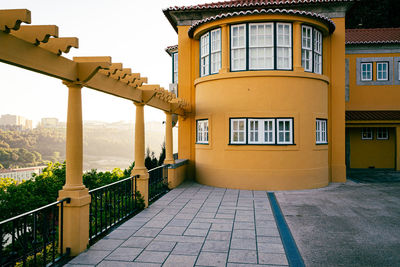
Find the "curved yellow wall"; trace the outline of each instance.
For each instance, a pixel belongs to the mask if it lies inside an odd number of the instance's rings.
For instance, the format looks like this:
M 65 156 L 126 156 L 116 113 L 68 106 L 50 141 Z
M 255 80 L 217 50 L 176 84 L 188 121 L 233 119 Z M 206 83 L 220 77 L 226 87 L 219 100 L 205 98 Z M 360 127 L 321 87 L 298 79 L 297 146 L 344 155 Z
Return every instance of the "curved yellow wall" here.
M 188 175 L 195 178 L 200 183 L 219 187 L 262 190 L 291 190 L 324 187 L 331 181 L 338 182 L 345 182 L 344 119 L 344 64 L 345 60 L 344 49 L 344 18 L 333 19 L 336 25 L 336 31 L 331 35 L 323 22 L 306 17 L 275 14 L 273 15 L 261 15 L 243 16 L 221 19 L 200 25 L 194 32 L 193 39 L 188 36 L 188 26 L 178 26 L 179 40 L 179 65 L 185 67 L 179 69 L 179 95 L 190 102 L 192 113 L 179 121 L 179 157 L 189 159 Z M 292 22 L 293 39 L 293 70 L 285 71 L 274 70 L 230 72 L 229 24 L 252 22 L 275 21 Z M 229 121 L 230 117 L 294 117 L 294 145 L 229 145 Z M 301 27 L 304 23 L 317 28 L 323 32 L 323 75 L 305 72 L 301 65 Z M 217 27 L 221 27 L 221 68 L 220 73 L 199 78 L 199 39 L 202 34 Z M 315 118 L 328 119 L 328 145 L 315 145 Z M 196 119 L 209 119 L 209 145 L 195 144 L 196 134 Z
M 220 187 L 263 190 L 280 190 L 314 188 L 325 186 L 329 183 L 328 145 L 315 145 L 315 118 L 328 118 L 328 83 L 325 76 L 299 72 L 271 71 L 248 71 L 244 72 L 219 74 L 201 78 L 195 81 L 196 109 L 196 119 L 209 118 L 209 145 L 195 144 L 195 152 L 196 180 L 200 183 Z M 294 145 L 229 145 L 229 117 L 294 117 Z

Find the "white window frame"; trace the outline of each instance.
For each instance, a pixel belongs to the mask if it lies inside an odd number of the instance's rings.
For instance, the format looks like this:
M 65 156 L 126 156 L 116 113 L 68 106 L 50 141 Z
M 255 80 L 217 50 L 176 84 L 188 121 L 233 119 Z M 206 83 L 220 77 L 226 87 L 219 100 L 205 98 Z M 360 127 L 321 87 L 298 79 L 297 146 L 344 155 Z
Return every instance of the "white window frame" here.
M 290 23 L 276 23 L 276 52 L 276 69 L 279 70 L 288 70 L 292 69 L 292 24 Z M 280 43 L 280 39 L 279 30 L 278 30 L 280 26 L 286 26 L 288 27 L 289 31 L 287 35 L 288 39 L 288 44 L 282 43 Z M 282 50 L 280 49 L 285 49 L 281 51 L 287 51 L 288 55 L 287 57 L 288 61 L 288 66 L 279 66 L 280 58 L 286 58 L 286 56 L 282 56 L 280 51 Z M 282 35 L 285 39 L 286 35 L 286 34 Z
M 249 70 L 255 70 L 274 69 L 274 35 L 275 37 L 274 28 L 274 23 L 250 23 L 248 27 L 249 27 L 249 53 L 248 57 L 249 63 Z M 251 28 L 256 27 L 256 33 L 254 36 Z M 272 35 L 267 35 L 267 31 L 268 27 L 270 30 Z M 267 51 L 272 51 L 271 54 L 273 56 L 267 56 Z M 271 61 L 271 65 L 267 65 L 267 60 Z M 267 41 L 268 37 L 270 39 L 270 43 L 268 45 Z M 263 34 L 259 32 L 262 27 Z M 263 60 L 263 64 L 259 63 Z
M 201 77 L 209 75 L 209 70 L 210 58 L 210 54 L 209 56 L 210 50 L 209 37 L 210 33 L 208 32 L 200 37 L 200 75 Z
M 231 119 L 230 120 L 230 133 L 231 131 L 230 142 L 232 144 L 246 144 L 246 137 L 247 139 L 246 133 L 247 131 L 246 118 L 242 118 L 238 119 L 233 118 Z M 240 130 L 239 127 L 240 122 L 243 122 L 244 124 L 243 130 Z M 233 137 L 235 133 L 238 133 L 238 140 L 236 142 Z M 243 133 L 243 136 L 244 140 L 239 140 L 240 138 L 239 139 L 240 134 L 239 133 Z M 235 122 L 239 123 L 238 124 L 238 128 L 236 131 L 234 127 Z
M 209 134 L 208 119 L 201 119 L 196 121 L 197 126 L 196 127 L 196 143 L 201 144 L 208 144 L 209 142 Z
M 387 81 L 389 80 L 388 73 L 389 63 L 387 62 L 377 62 L 376 65 L 377 68 L 376 69 L 377 81 Z M 386 66 L 386 69 L 384 70 L 382 69 L 380 70 L 379 66 Z M 381 73 L 382 77 L 379 77 Z
M 361 130 L 361 139 L 364 140 L 373 140 L 373 129 L 370 127 L 363 127 Z
M 210 33 L 210 51 L 211 55 L 210 59 L 210 74 L 214 74 L 218 73 L 221 67 L 221 28 L 217 28 L 219 29 L 212 30 Z
M 372 81 L 373 71 L 373 66 L 372 62 L 362 62 L 360 65 L 360 69 L 361 81 Z M 367 69 L 364 70 L 364 66 L 369 66 L 369 70 Z M 364 77 L 364 72 L 366 76 Z
M 314 69 L 313 67 L 314 73 L 321 74 L 322 74 L 322 53 L 323 37 L 321 32 L 315 29 L 314 29 L 313 33 L 314 41 L 313 47 L 314 55 L 313 53 L 314 61 Z
M 316 144 L 326 144 L 328 143 L 327 134 L 327 120 L 325 119 L 316 119 Z
M 389 131 L 387 127 L 379 127 L 376 129 L 377 133 L 377 140 L 388 140 L 389 138 Z
M 253 118 L 249 118 L 247 119 L 248 123 L 247 132 L 248 144 L 275 144 L 275 119 L 263 119 Z M 268 133 L 272 133 L 272 140 L 269 140 L 265 141 L 266 136 L 270 135 Z M 271 123 L 272 127 L 272 129 L 267 129 L 269 128 L 265 127 L 265 123 Z M 254 129 L 253 125 L 257 125 L 257 129 Z
M 257 119 L 248 119 L 248 127 L 247 131 L 248 135 L 248 143 L 251 144 L 257 144 L 261 143 L 261 134 L 262 132 L 260 128 L 261 128 L 261 120 Z
M 313 29 L 312 27 L 303 25 L 302 28 L 302 65 L 305 71 L 312 72 L 313 68 Z
M 246 70 L 247 68 L 247 56 L 246 45 L 247 29 L 246 24 L 240 24 L 236 25 L 231 25 L 231 47 L 230 51 L 231 55 L 231 70 L 234 71 L 239 71 Z M 238 36 L 234 35 L 234 31 L 237 27 L 239 33 L 240 30 L 238 29 L 243 28 L 243 36 L 239 35 Z M 245 53 L 243 53 L 243 58 L 242 56 L 238 57 L 235 57 L 235 52 L 239 52 L 237 51 L 241 51 Z M 245 65 L 241 67 L 239 63 L 236 67 L 235 62 L 236 61 L 240 62 L 243 61 Z M 234 42 L 234 38 L 238 38 L 237 44 L 235 46 Z M 242 39 L 243 37 L 243 45 L 240 45 L 240 39 Z
M 178 52 L 174 52 L 173 54 L 172 52 L 173 64 L 173 83 L 178 83 Z
M 293 119 L 291 118 L 277 118 L 276 121 L 276 130 L 277 136 L 276 138 L 277 144 L 293 144 Z M 283 141 L 279 140 L 279 135 L 282 131 L 284 139 Z M 279 125 L 282 122 L 284 125 L 283 131 L 279 129 Z M 289 130 L 285 129 L 285 122 L 289 122 Z M 285 140 L 287 139 L 285 137 L 287 132 L 289 132 L 289 140 Z

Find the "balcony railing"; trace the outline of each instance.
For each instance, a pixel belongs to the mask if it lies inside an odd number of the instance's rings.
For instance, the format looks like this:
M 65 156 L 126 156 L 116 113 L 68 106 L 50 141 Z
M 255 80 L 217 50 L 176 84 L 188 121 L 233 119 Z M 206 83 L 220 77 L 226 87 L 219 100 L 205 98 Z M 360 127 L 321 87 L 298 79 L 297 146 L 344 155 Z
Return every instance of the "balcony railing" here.
M 136 179 L 140 176 L 136 175 L 95 189 L 89 191 L 91 198 L 90 209 L 89 238 L 92 243 L 97 237 L 101 236 L 114 226 L 124 220 L 132 216 L 139 211 L 141 207 L 138 204 L 137 193 L 135 193 L 136 186 Z
M 153 202 L 169 191 L 168 186 L 168 166 L 170 165 L 162 165 L 164 166 L 157 167 L 152 169 L 148 171 L 149 175 L 149 203 Z
M 13 266 L 17 265 L 30 266 L 40 266 L 53 265 L 69 255 L 69 249 L 63 249 L 63 209 L 64 203 L 69 203 L 70 199 L 66 198 L 6 220 L 0 222 L 0 235 L 1 239 L 0 246 L 0 266 Z

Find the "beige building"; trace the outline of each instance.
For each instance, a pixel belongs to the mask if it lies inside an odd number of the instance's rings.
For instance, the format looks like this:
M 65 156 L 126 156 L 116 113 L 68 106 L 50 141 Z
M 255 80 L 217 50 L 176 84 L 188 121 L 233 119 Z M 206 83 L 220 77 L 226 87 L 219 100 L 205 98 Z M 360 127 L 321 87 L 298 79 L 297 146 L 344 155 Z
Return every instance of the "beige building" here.
M 29 120 L 22 116 L 7 114 L 3 114 L 5 115 L 1 115 L 0 120 L 0 127 L 8 129 L 11 127 L 11 128 L 22 129 L 20 130 L 27 129 L 32 129 L 32 120 Z

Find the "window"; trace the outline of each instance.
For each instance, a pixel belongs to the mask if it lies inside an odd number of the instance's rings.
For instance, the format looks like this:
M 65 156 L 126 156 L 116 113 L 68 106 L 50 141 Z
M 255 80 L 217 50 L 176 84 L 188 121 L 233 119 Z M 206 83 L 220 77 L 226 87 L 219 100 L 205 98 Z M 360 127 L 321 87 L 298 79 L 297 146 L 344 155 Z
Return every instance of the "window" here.
M 291 29 L 291 24 L 287 23 L 277 23 L 277 69 L 291 69 L 292 63 L 291 64 L 292 54 L 292 50 Z
M 293 131 L 292 123 L 292 119 L 277 119 L 277 136 L 278 134 L 277 143 L 280 144 L 291 144 L 293 143 L 292 139 Z
M 389 139 L 388 128 L 384 127 L 381 127 L 377 128 L 377 139 L 380 140 L 387 140 Z
M 211 31 L 211 74 L 213 74 L 218 73 L 221 67 L 221 32 L 220 28 L 215 30 Z
M 286 144 L 293 144 L 293 118 L 234 118 L 230 120 L 230 144 L 258 144 L 263 145 Z M 280 129 L 276 129 L 277 126 Z
M 209 33 L 207 33 L 200 37 L 200 49 L 201 51 L 200 56 L 201 60 L 200 67 L 201 76 L 204 76 L 209 74 Z
M 231 143 L 234 144 L 245 144 L 246 142 L 246 119 L 231 119 Z
M 328 143 L 327 136 L 327 120 L 325 119 L 317 119 L 316 122 L 316 144 L 326 144 Z
M 274 69 L 274 52 L 273 23 L 258 23 L 256 24 L 249 24 L 249 69 L 255 70 L 260 69 Z
M 388 80 L 388 62 L 377 62 L 377 80 L 380 81 L 384 81 Z
M 364 140 L 372 140 L 373 138 L 373 133 L 372 128 L 367 127 L 363 127 L 365 128 L 362 128 L 361 133 L 361 139 Z
M 254 23 L 234 25 L 231 26 L 231 71 L 254 70 L 271 70 L 275 69 L 290 70 L 292 67 L 292 24 L 288 23 L 278 23 L 271 22 L 267 23 Z
M 248 143 L 251 144 L 274 144 L 275 142 L 275 126 L 274 119 L 248 119 Z
M 214 74 L 218 73 L 221 67 L 221 29 L 215 29 L 201 36 L 200 41 L 200 76 L 202 77 L 210 74 Z
M 319 31 L 314 29 L 314 72 L 318 74 L 322 74 L 322 33 Z
M 197 120 L 197 143 L 202 144 L 208 144 L 208 120 L 206 119 L 204 120 Z
M 174 53 L 172 54 L 173 64 L 173 78 L 172 82 L 175 83 L 179 82 L 178 81 L 178 53 Z
M 307 71 L 312 71 L 312 57 L 313 53 L 312 44 L 312 27 L 306 26 L 302 26 L 302 65 L 306 72 Z
M 304 26 L 303 24 L 302 29 L 302 65 L 305 71 L 312 72 L 319 74 L 322 74 L 322 47 L 323 37 L 321 32 L 309 26 Z
M 231 26 L 231 66 L 232 70 L 236 71 L 237 70 L 245 70 L 246 68 L 246 40 L 245 42 L 246 36 L 246 26 L 247 25 L 243 24 L 241 25 L 237 25 Z
M 372 81 L 372 63 L 361 63 L 361 80 L 364 81 Z

